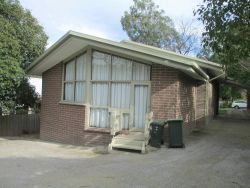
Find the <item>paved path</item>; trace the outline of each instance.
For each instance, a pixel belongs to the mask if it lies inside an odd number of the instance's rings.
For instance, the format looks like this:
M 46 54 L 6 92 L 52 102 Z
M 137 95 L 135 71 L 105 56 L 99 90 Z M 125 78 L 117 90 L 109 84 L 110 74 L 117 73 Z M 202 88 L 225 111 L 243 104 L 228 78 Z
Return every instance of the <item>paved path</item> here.
M 191 187 L 204 188 L 225 188 L 250 187 L 250 121 L 248 115 L 241 115 L 247 112 L 233 111 L 226 117 L 220 117 L 213 121 L 207 130 L 203 132 L 197 132 L 188 137 L 185 149 L 172 149 L 164 148 L 144 155 L 136 153 L 116 151 L 112 154 L 100 155 L 89 153 L 89 148 L 83 148 L 45 143 L 38 140 L 34 142 L 26 140 L 12 140 L 0 139 L 0 187 L 9 188 L 18 187 L 33 188 L 48 187 L 58 188 L 107 187 L 127 187 L 142 188 L 147 187 L 152 188 L 160 187 L 187 188 Z M 22 147 L 17 147 L 19 143 Z M 239 113 L 242 117 L 239 119 Z

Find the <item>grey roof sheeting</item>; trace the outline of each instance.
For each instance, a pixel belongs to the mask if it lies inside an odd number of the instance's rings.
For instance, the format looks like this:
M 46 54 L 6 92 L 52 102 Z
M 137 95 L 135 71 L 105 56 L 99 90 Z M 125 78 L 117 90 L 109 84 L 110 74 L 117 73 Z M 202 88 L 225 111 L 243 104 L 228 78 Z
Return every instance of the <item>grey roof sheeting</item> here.
M 41 76 L 43 72 L 44 72 L 83 48 L 89 46 L 105 49 L 126 55 L 127 56 L 142 59 L 156 63 L 175 68 L 187 74 L 196 79 L 203 80 L 207 80 L 211 78 L 210 76 L 217 76 L 222 74 L 223 72 L 221 65 L 216 63 L 196 58 L 183 55 L 173 52 L 150 46 L 130 41 L 126 41 L 116 42 L 109 40 L 101 38 L 80 33 L 79 32 L 69 31 L 53 45 L 48 49 L 30 65 L 27 69 L 29 75 Z M 213 75 L 208 75 L 208 71 Z

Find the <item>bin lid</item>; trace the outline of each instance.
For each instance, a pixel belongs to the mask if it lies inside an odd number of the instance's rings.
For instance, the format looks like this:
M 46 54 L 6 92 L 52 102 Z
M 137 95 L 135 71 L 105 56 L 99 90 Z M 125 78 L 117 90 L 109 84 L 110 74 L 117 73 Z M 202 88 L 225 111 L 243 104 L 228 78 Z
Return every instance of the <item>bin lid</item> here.
M 183 119 L 168 119 L 167 122 L 172 122 L 179 121 L 183 121 Z
M 153 123 L 152 121 L 150 125 L 155 126 L 164 126 L 165 124 L 165 122 L 163 121 L 153 121 Z

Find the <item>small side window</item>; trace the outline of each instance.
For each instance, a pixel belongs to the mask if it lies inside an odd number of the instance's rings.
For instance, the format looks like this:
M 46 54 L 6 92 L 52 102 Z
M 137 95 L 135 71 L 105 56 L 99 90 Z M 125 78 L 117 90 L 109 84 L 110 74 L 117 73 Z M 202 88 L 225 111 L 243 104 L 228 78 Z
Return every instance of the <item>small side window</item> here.
M 85 73 L 86 69 L 86 59 L 85 54 L 83 54 L 77 57 L 65 64 L 64 81 L 64 95 L 63 99 L 66 101 L 75 102 L 84 102 L 85 100 L 85 83 L 86 77 Z

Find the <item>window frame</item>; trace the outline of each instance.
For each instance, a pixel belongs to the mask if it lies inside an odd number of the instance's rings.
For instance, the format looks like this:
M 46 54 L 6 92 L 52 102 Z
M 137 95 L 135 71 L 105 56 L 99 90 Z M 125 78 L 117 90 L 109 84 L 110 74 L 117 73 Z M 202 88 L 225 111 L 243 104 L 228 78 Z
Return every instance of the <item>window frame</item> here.
M 130 100 L 129 98 L 130 103 L 128 108 L 119 108 L 119 110 L 122 115 L 122 120 L 121 120 L 123 123 L 123 118 L 124 114 L 128 114 L 129 116 L 129 120 L 128 118 L 129 124 L 129 129 L 133 128 L 132 127 L 133 119 L 134 108 L 133 110 L 134 100 L 134 86 L 137 85 L 147 85 L 149 90 L 149 94 L 148 99 L 149 102 L 148 107 L 148 111 L 150 108 L 150 104 L 151 86 L 152 70 L 152 66 L 151 64 L 143 63 L 139 61 L 120 56 L 109 52 L 93 49 L 91 51 L 91 60 L 90 65 L 91 63 L 90 76 L 90 86 L 89 97 L 90 95 L 89 102 L 89 117 L 91 114 L 91 109 L 97 109 L 99 108 L 108 110 L 108 112 L 112 111 L 117 108 L 112 107 L 111 100 L 112 102 L 112 83 L 126 83 L 130 84 Z M 109 55 L 111 60 L 109 67 L 109 71 L 110 75 L 109 74 L 110 79 L 108 80 L 92 80 L 92 76 L 94 52 L 97 52 Z M 113 80 L 112 77 L 112 73 L 113 57 L 116 57 L 131 61 L 132 64 L 131 69 L 131 80 Z M 103 83 L 108 84 L 108 102 L 107 106 L 103 106 L 91 105 L 93 104 L 92 99 L 92 89 L 93 83 Z M 149 74 L 149 80 L 134 80 L 133 73 L 134 63 L 137 63 L 149 66 L 150 71 Z M 88 121 L 88 127 L 91 129 L 110 129 L 110 127 L 103 128 L 92 126 L 90 124 L 90 118 Z
M 88 45 L 77 52 L 73 54 L 61 62 L 62 66 L 61 77 L 61 99 L 58 104 L 66 105 L 70 105 L 85 106 L 85 113 L 82 115 L 86 117 L 85 118 L 83 126 L 85 131 L 106 133 L 110 133 L 110 127 L 103 128 L 99 127 L 90 126 L 90 122 L 91 108 L 94 108 L 91 104 L 92 100 L 92 82 L 101 83 L 109 82 L 109 92 L 108 96 L 110 101 L 108 105 L 104 108 L 108 109 L 109 115 L 112 111 L 117 110 L 117 108 L 112 108 L 111 103 L 111 82 L 120 83 L 131 83 L 130 95 L 130 109 L 119 109 L 122 116 L 122 123 L 123 121 L 123 115 L 129 114 L 128 124 L 129 122 L 129 130 L 132 130 L 133 118 L 133 103 L 131 103 L 133 101 L 134 89 L 134 85 L 149 85 L 149 96 L 148 111 L 150 111 L 151 101 L 151 94 L 152 68 L 152 62 L 148 60 L 143 59 L 139 57 L 130 57 L 119 52 L 90 45 Z M 115 80 L 117 81 L 112 80 L 112 74 L 110 80 L 92 80 L 92 67 L 93 53 L 95 51 L 113 56 L 131 61 L 134 63 L 138 63 L 146 65 L 150 67 L 150 76 L 148 81 L 130 80 L 131 81 L 125 80 Z M 65 68 L 65 64 L 69 62 L 79 56 L 85 54 L 85 78 L 84 83 L 85 81 L 84 102 L 79 103 L 75 101 L 64 101 L 64 90 Z M 103 106 L 94 106 L 99 108 L 103 108 Z M 112 62 L 110 66 L 112 72 Z M 75 94 L 75 87 L 74 89 L 74 96 Z M 133 80 L 133 74 L 132 77 Z
M 64 62 L 63 63 L 63 68 L 62 85 L 62 95 L 61 99 L 62 103 L 82 104 L 86 103 L 87 85 L 87 55 L 86 51 L 80 53 L 79 54 L 74 56 L 68 60 Z M 85 77 L 84 80 L 77 80 L 76 78 L 77 62 L 77 58 L 81 57 L 79 56 L 84 56 L 84 60 L 85 61 L 82 63 L 86 65 L 83 65 L 84 69 L 83 73 Z M 80 101 L 76 101 L 76 83 L 83 83 L 85 87 L 84 88 L 83 95 L 84 97 L 82 102 Z M 73 83 L 73 100 L 66 100 L 65 97 L 65 87 L 66 83 Z M 68 63 L 70 63 L 73 62 L 74 64 L 73 80 L 68 80 L 70 81 L 65 80 L 66 78 L 66 67 Z

